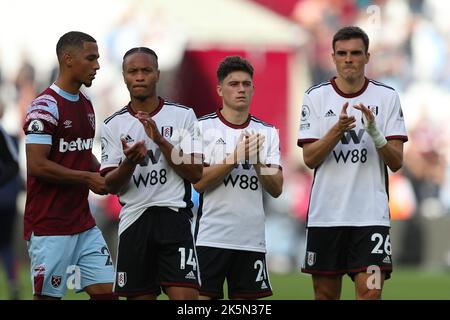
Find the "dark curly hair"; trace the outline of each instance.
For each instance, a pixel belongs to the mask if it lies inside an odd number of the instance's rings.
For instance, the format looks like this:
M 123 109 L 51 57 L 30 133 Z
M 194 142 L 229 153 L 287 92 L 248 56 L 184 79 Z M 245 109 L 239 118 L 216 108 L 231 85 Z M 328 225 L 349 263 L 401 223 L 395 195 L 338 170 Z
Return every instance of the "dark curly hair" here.
M 232 72 L 237 71 L 242 71 L 248 73 L 253 78 L 254 69 L 250 63 L 245 59 L 239 56 L 229 56 L 222 60 L 217 70 L 217 79 L 221 84 L 225 78 Z

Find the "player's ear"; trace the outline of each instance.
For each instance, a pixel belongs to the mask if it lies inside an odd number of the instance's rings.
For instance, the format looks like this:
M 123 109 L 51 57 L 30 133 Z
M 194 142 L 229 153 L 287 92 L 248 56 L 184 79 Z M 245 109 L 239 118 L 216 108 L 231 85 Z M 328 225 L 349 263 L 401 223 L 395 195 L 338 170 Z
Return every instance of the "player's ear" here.
M 73 58 L 72 54 L 68 51 L 65 51 L 63 54 L 63 61 L 67 67 L 72 67 L 73 63 Z
M 220 84 L 218 84 L 216 88 L 217 94 L 221 97 L 223 96 L 222 91 L 222 85 Z

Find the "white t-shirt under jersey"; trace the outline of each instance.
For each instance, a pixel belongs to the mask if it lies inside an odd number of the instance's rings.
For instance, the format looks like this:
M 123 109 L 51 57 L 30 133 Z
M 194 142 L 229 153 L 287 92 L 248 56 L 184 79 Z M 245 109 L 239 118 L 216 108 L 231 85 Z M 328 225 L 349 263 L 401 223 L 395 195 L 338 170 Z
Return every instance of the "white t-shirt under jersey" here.
M 176 211 L 180 208 L 191 206 L 191 184 L 182 178 L 172 169 L 156 144 L 146 134 L 143 126 L 135 116 L 133 110 L 128 105 L 112 115 L 103 122 L 102 131 L 102 158 L 100 171 L 103 175 L 117 167 L 125 158 L 120 138 L 124 137 L 129 147 L 140 140 L 144 140 L 149 151 L 145 161 L 137 166 L 127 185 L 118 193 L 119 199 L 123 206 L 120 215 L 119 234 L 136 221 L 147 208 L 153 206 L 169 207 Z M 185 154 L 202 154 L 202 148 L 197 119 L 192 109 L 177 104 L 166 102 L 160 98 L 160 103 L 157 109 L 151 115 L 162 135 L 175 147 L 182 149 Z
M 408 141 L 399 97 L 395 90 L 379 82 L 367 79 L 362 89 L 354 94 L 346 94 L 340 91 L 333 80 L 312 87 L 305 92 L 302 108 L 298 144 L 313 142 L 322 138 L 339 119 L 339 115 L 345 102 L 349 102 L 347 114 L 356 118 L 356 126 L 353 130 L 346 132 L 341 140 L 323 162 L 315 170 L 307 221 L 307 227 L 350 226 L 368 226 L 373 225 L 390 226 L 390 216 L 388 204 L 388 173 L 387 168 L 377 151 L 371 138 L 364 130 L 361 111 L 354 109 L 353 105 L 362 103 L 374 113 L 377 126 L 387 140 L 396 139 Z
M 201 196 L 201 206 L 198 212 L 196 230 L 198 228 L 196 246 L 203 246 L 261 252 L 265 252 L 265 217 L 262 188 L 253 166 L 239 164 L 224 179 L 219 186 L 211 190 L 206 190 Z M 272 126 L 250 115 L 244 124 L 237 126 L 226 121 L 218 110 L 217 112 L 207 115 L 199 119 L 199 125 L 204 144 L 205 165 L 211 165 L 222 163 L 223 159 L 234 151 L 238 139 L 242 131 L 246 130 L 250 132 L 263 134 L 265 138 L 264 148 L 261 153 L 261 162 L 280 168 L 279 138 L 277 130 Z

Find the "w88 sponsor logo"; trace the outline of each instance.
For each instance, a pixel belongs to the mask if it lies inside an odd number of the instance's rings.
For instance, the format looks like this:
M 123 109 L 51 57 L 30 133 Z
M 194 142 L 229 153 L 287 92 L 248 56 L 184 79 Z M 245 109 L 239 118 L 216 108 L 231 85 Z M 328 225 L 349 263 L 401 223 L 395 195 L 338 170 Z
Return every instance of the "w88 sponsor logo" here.
M 224 186 L 228 186 L 230 183 L 232 187 L 240 186 L 239 187 L 244 190 L 249 188 L 254 191 L 258 189 L 258 181 L 259 183 L 258 177 L 254 176 L 249 176 L 245 174 L 237 175 L 233 177 L 230 173 L 224 180 Z
M 366 148 L 362 148 L 361 150 L 357 149 L 348 150 L 345 152 L 341 150 L 338 154 L 335 150 L 333 150 L 333 154 L 336 161 L 338 163 L 342 160 L 346 164 L 348 160 L 352 162 L 353 163 L 362 162 L 360 163 L 365 163 L 367 160 L 367 152 L 368 152 Z

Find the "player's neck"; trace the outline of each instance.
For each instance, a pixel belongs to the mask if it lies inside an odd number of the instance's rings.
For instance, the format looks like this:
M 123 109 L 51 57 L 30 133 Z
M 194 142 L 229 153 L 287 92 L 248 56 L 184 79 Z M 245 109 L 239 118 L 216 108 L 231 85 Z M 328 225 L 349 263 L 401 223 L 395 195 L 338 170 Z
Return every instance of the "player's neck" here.
M 240 125 L 246 122 L 247 121 L 249 112 L 248 113 L 248 108 L 243 110 L 236 110 L 226 106 L 223 106 L 223 107 L 220 111 L 225 120 L 226 120 L 231 123 L 236 125 Z
M 136 112 L 141 111 L 149 113 L 151 113 L 157 109 L 159 105 L 159 100 L 158 96 L 154 95 L 156 96 L 149 97 L 143 100 L 132 97 L 131 96 L 131 101 L 130 105 L 132 109 Z
M 69 81 L 59 76 L 55 82 L 55 85 L 65 92 L 72 94 L 78 94 L 81 86 L 81 84 L 72 82 L 73 81 Z
M 365 83 L 365 77 L 364 75 L 360 77 L 351 81 L 350 81 L 339 76 L 336 77 L 335 82 L 339 90 L 346 94 L 352 94 L 360 91 L 363 87 Z

